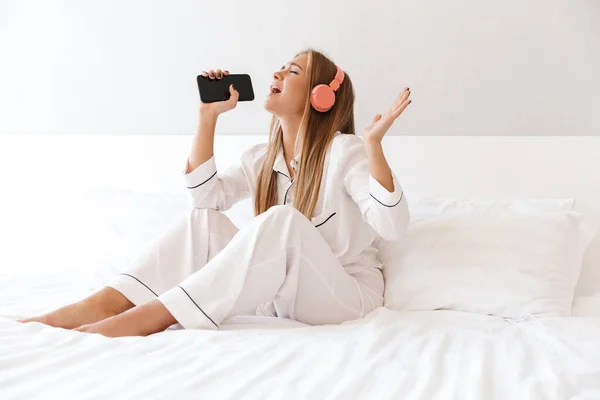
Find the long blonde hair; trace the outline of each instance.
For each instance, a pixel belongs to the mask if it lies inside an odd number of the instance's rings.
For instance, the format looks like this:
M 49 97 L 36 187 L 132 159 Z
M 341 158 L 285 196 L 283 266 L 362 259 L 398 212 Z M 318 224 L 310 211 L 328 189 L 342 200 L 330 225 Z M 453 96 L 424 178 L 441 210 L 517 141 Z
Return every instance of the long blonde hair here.
M 305 105 L 296 142 L 296 148 L 300 149 L 294 192 L 294 207 L 308 218 L 312 218 L 318 197 L 323 173 L 325 154 L 336 131 L 340 131 L 344 134 L 355 134 L 354 117 L 354 103 L 355 95 L 350 78 L 347 74 L 336 93 L 335 105 L 328 111 L 322 113 L 313 109 L 310 103 L 310 93 L 313 87 L 319 84 L 329 84 L 333 79 L 336 73 L 336 65 L 323 54 L 310 48 L 298 53 L 308 55 L 307 62 L 308 86 Z M 254 214 L 258 215 L 266 211 L 272 206 L 277 204 L 277 173 L 272 169 L 278 153 L 283 144 L 283 132 L 278 118 L 274 114 L 271 121 L 269 140 L 265 157 L 258 176 L 256 193 L 254 200 Z

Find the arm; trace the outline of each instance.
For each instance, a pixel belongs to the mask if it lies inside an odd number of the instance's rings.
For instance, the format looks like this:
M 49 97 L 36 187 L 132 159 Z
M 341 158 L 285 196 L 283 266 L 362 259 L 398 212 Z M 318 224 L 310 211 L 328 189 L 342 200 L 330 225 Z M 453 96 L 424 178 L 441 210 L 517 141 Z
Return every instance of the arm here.
M 189 173 L 194 170 L 200 165 L 209 160 L 214 154 L 214 140 L 215 130 L 218 116 L 213 112 L 200 109 L 197 131 L 193 138 L 192 148 L 189 156 L 187 166 L 185 173 Z
M 232 166 L 221 172 L 217 171 L 214 155 L 189 173 L 187 173 L 190 161 L 186 162 L 186 166 L 182 171 L 193 208 L 207 208 L 224 211 L 230 209 L 235 203 L 244 199 L 250 196 L 251 192 L 249 183 L 244 165 L 252 148 L 245 151 L 242 156 L 240 164 Z
M 395 192 L 395 184 L 394 186 L 392 171 L 384 155 L 383 148 L 381 143 L 372 143 L 366 142 L 365 144 L 368 164 L 371 177 L 374 179 L 389 192 Z
M 230 208 L 237 202 L 249 196 L 250 190 L 244 167 L 248 150 L 242 155 L 241 165 L 233 166 L 218 174 L 214 156 L 214 138 L 217 119 L 220 114 L 236 107 L 239 94 L 234 88 L 230 86 L 230 100 L 211 103 L 201 103 L 199 111 L 198 127 L 193 139 L 192 149 L 182 173 L 194 208 L 210 208 L 220 210 L 226 210 Z M 227 71 L 216 70 L 216 79 L 220 79 L 224 75 L 228 75 Z M 209 74 L 205 71 L 204 76 L 211 75 L 211 79 L 215 78 L 215 72 L 211 70 Z
M 394 172 L 390 169 L 381 147 L 368 145 L 359 137 L 355 135 L 347 135 L 346 142 L 343 146 L 343 159 L 341 163 L 344 189 L 358 206 L 365 221 L 385 240 L 401 240 L 406 232 L 410 217 L 406 198 Z
M 364 142 L 354 135 L 348 135 L 347 157 L 346 162 L 342 163 L 345 167 L 344 184 L 347 191 L 358 205 L 364 218 L 379 234 L 385 240 L 400 240 L 406 232 L 410 218 L 406 198 L 396 176 L 390 168 L 384 155 L 382 145 L 382 139 L 394 122 L 410 103 L 410 88 L 405 88 L 397 97 L 392 106 L 384 115 L 379 114 L 375 116 L 371 125 L 364 130 Z

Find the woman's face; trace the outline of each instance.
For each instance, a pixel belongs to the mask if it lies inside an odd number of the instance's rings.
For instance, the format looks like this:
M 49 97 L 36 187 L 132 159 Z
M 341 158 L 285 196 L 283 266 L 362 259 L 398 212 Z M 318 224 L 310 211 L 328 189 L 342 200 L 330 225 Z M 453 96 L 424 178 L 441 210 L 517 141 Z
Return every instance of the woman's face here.
M 308 58 L 308 54 L 301 54 L 294 58 L 286 64 L 278 71 L 273 73 L 273 81 L 270 86 L 268 94 L 264 104 L 264 108 L 278 117 L 283 118 L 293 116 L 301 117 L 303 113 L 307 94 L 308 77 L 306 69 Z

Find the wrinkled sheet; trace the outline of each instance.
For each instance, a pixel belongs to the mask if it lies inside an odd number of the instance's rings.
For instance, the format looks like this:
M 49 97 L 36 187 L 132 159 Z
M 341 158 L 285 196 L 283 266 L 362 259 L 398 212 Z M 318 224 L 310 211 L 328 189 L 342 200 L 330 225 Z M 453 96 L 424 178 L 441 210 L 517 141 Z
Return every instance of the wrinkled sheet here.
M 252 317 L 237 317 L 229 321 L 221 331 L 181 330 L 175 326 L 164 332 L 146 337 L 111 338 L 50 327 L 35 323 L 19 324 L 13 318 L 36 314 L 76 300 L 92 292 L 105 277 L 88 273 L 64 272 L 43 274 L 19 273 L 0 276 L 0 399 L 156 399 L 161 398 L 260 399 L 600 399 L 600 318 L 567 318 L 515 320 L 452 311 L 402 312 L 379 308 L 362 320 L 335 326 L 311 327 L 280 319 Z

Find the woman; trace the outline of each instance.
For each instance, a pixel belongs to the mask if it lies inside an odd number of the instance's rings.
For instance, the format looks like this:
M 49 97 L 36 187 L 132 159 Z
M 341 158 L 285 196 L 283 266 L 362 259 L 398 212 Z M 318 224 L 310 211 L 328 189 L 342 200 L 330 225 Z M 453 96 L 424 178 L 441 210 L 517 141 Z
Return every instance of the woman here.
M 384 281 L 374 242 L 377 238 L 400 241 L 406 230 L 409 219 L 407 203 L 401 187 L 385 159 L 381 142 L 388 129 L 409 104 L 410 90 L 406 87 L 386 114 L 376 116 L 361 138 L 355 135 L 353 106 L 354 94 L 351 79 L 329 59 L 315 50 L 309 49 L 300 53 L 275 73 L 264 108 L 273 114 L 269 142 L 252 146 L 243 153 L 240 164 L 218 173 L 212 151 L 218 115 L 237 107 L 238 93 L 232 86 L 230 100 L 200 105 L 198 127 L 183 174 L 193 208 L 176 222 L 125 272 L 116 276 L 102 289 L 82 300 L 41 316 L 22 320 L 113 337 L 147 335 L 161 331 L 176 323 L 186 328 L 217 329 L 221 321 L 233 315 L 259 315 L 285 317 L 309 324 L 333 324 L 360 318 L 383 304 Z M 222 213 L 238 201 L 251 196 L 254 201 L 254 218 L 240 230 Z M 214 70 L 202 74 L 219 80 L 228 71 Z M 329 87 L 314 89 L 319 83 Z

